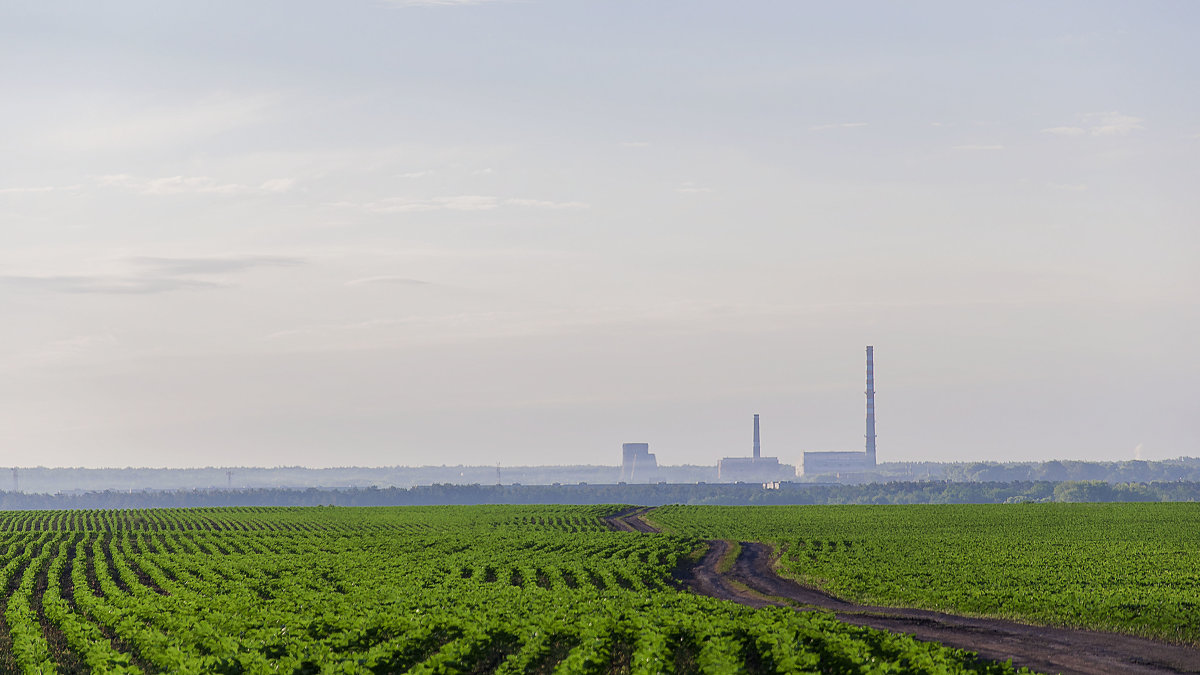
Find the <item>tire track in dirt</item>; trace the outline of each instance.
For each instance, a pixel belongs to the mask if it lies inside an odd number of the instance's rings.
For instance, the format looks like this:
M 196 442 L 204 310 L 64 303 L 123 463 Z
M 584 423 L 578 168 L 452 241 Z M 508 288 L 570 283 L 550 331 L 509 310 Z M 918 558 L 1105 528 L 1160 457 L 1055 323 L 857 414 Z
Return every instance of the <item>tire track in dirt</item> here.
M 726 577 L 764 595 L 832 612 L 843 622 L 894 632 L 906 633 L 921 639 L 970 650 L 989 660 L 1005 661 L 1011 658 L 1014 664 L 1045 672 L 1086 675 L 1159 674 L 1166 673 L 1200 673 L 1200 650 L 1127 635 L 1097 631 L 1032 625 L 1000 619 L 968 617 L 926 610 L 858 605 L 778 576 L 772 566 L 773 550 L 769 545 L 755 542 L 741 542 L 742 552 Z
M 640 517 L 652 510 L 650 507 L 630 507 L 600 519 L 610 528 L 616 531 L 634 532 L 655 533 L 660 531 Z
M 773 567 L 774 551 L 770 545 L 756 542 L 739 542 L 741 551 L 729 572 L 718 572 L 718 565 L 734 544 L 728 541 L 714 539 L 698 564 L 682 573 L 680 581 L 695 592 L 757 608 L 774 605 L 805 611 L 828 610 L 845 623 L 912 635 L 918 639 L 976 652 L 981 658 L 1002 662 L 1011 659 L 1014 665 L 1065 675 L 1144 675 L 1171 673 L 1200 673 L 1200 649 L 1115 633 L 1088 630 L 1031 625 L 1002 619 L 969 617 L 927 610 L 859 605 L 779 576 Z M 631 507 L 605 519 L 611 528 L 624 531 L 659 532 L 642 517 L 652 509 Z

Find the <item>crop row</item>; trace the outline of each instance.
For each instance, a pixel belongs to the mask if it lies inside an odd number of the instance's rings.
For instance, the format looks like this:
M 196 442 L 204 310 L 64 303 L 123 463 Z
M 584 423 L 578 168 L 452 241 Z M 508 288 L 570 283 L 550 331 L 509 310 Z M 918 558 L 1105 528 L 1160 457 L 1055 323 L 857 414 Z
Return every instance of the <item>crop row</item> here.
M 593 507 L 459 507 L 404 509 L 210 510 L 191 512 L 82 512 L 58 519 L 60 529 L 0 529 L 0 587 L 6 589 L 0 633 L 0 672 L 341 672 L 354 673 L 567 672 L 1013 672 L 1008 665 L 979 662 L 971 654 L 838 622 L 831 615 L 774 608 L 756 610 L 680 591 L 671 573 L 704 547 L 694 537 L 615 532 L 600 529 L 597 519 L 613 510 Z M 69 527 L 71 523 L 122 523 L 140 518 L 159 523 L 159 528 Z M 261 529 L 193 529 L 190 525 L 206 519 L 218 523 L 259 522 Z M 0 522 L 18 523 L 59 514 L 0 514 Z
M 436 531 L 451 507 L 403 507 L 374 509 L 391 517 L 364 517 L 362 508 L 292 508 L 232 507 L 227 508 L 45 511 L 20 511 L 0 512 L 0 532 L 65 531 L 126 531 L 291 532 L 303 533 L 337 531 L 355 533 L 371 530 L 403 532 Z M 493 527 L 503 529 L 548 529 L 569 532 L 601 531 L 606 529 L 599 518 L 608 512 L 604 507 L 484 507 L 474 520 L 487 522 Z

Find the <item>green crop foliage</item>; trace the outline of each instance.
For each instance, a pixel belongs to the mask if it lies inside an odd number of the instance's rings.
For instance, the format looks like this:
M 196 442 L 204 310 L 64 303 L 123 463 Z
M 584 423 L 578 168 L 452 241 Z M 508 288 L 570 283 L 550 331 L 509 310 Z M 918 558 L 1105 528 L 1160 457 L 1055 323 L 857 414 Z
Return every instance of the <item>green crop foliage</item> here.
M 870 604 L 914 607 L 985 616 L 1012 618 L 1037 623 L 1118 631 L 1188 644 L 1200 644 L 1200 503 L 1127 503 L 1123 504 L 1072 504 L 704 507 L 675 506 L 654 510 L 650 519 L 672 532 L 687 536 L 772 542 L 783 549 L 783 572 L 839 596 Z
M 0 634 L 1 672 L 43 673 L 85 670 L 107 673 L 469 673 L 668 673 L 672 672 L 1013 673 L 1011 665 L 980 662 L 970 653 L 837 622 L 830 614 L 775 608 L 756 610 L 679 590 L 671 572 L 704 543 L 694 536 L 611 532 L 600 519 L 618 507 L 483 506 L 382 508 L 246 508 L 133 511 L 0 512 L 0 579 L 7 591 Z

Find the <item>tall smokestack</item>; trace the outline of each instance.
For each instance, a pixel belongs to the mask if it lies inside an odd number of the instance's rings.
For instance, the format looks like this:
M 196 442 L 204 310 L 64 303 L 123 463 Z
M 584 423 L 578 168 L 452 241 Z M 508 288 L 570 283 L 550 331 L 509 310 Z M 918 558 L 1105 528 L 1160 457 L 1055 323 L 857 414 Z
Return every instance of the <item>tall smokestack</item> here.
M 873 467 L 876 463 L 876 428 L 874 395 L 873 346 L 866 346 L 866 425 L 865 432 L 867 461 Z
M 753 457 L 755 460 L 760 459 L 760 431 L 759 414 L 753 414 Z

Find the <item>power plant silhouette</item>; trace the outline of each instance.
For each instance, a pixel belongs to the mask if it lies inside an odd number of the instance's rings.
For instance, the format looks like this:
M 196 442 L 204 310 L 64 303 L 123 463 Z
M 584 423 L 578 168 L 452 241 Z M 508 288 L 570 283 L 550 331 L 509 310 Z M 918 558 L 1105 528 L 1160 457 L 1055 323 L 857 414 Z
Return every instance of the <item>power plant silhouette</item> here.
M 748 457 L 725 457 L 718 461 L 718 479 L 723 482 L 768 482 L 788 480 L 797 476 L 811 477 L 869 473 L 876 468 L 876 432 L 873 346 L 866 346 L 866 390 L 865 451 L 807 451 L 802 453 L 799 467 L 781 463 L 778 457 L 765 457 L 761 456 L 760 414 L 753 414 L 753 437 L 752 454 Z M 627 443 L 622 446 L 621 482 L 652 482 L 657 472 L 657 462 L 654 454 L 649 453 L 649 443 Z
M 866 346 L 866 400 L 865 451 L 831 452 L 803 452 L 802 461 L 798 474 L 807 476 L 832 474 L 837 475 L 848 473 L 862 473 L 872 471 L 876 465 L 876 433 L 873 346 Z

